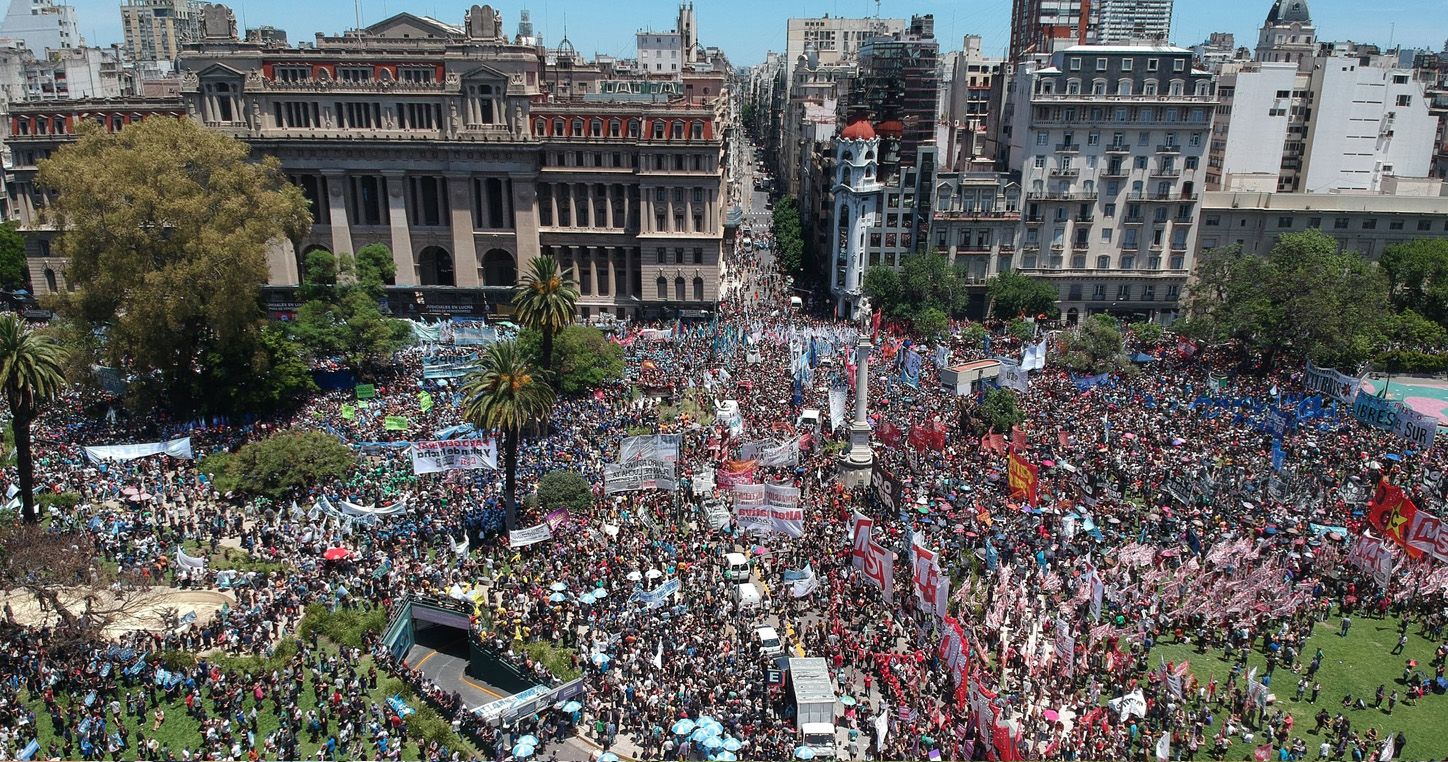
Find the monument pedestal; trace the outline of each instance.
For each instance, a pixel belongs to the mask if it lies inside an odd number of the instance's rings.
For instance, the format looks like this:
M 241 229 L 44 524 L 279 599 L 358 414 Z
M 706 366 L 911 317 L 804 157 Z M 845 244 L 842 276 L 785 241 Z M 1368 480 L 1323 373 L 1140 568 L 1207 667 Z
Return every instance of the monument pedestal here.
M 858 487 L 871 485 L 874 458 L 870 440 L 871 429 L 867 424 L 858 421 L 850 425 L 850 448 L 838 461 L 837 471 L 840 483 L 847 491 Z

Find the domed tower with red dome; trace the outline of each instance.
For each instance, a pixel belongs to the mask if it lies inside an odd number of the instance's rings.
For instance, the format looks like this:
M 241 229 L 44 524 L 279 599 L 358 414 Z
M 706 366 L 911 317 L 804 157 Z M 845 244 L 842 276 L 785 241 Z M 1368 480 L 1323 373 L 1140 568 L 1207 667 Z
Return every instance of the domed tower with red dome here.
M 864 116 L 856 115 L 849 120 L 836 142 L 834 194 L 832 252 L 830 274 L 830 291 L 836 298 L 837 314 L 849 316 L 862 296 L 867 229 L 878 222 L 882 186 L 878 177 L 878 168 L 880 139 L 874 126 Z

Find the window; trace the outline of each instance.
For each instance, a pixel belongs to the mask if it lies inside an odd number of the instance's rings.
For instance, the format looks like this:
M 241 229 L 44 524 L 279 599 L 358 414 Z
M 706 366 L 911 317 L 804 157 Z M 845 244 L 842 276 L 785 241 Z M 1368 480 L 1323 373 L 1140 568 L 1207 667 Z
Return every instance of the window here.
M 1117 301 L 1129 301 L 1131 298 L 1131 284 L 1119 284 L 1116 297 Z
M 1082 63 L 1080 57 L 1071 57 L 1069 60 L 1069 70 L 1074 71 L 1080 71 Z
M 1347 229 L 1349 224 L 1349 219 L 1345 217 L 1335 217 L 1333 225 L 1334 229 Z
M 1171 285 L 1168 285 L 1166 291 L 1166 301 L 1176 301 L 1179 295 L 1180 286 L 1175 284 Z
M 703 248 L 695 248 L 693 251 L 693 265 L 702 265 L 704 260 Z
M 1091 299 L 1094 301 L 1104 301 L 1105 299 L 1106 288 L 1104 284 L 1094 284 Z
M 1103 72 L 1107 70 L 1108 60 L 1107 58 L 1098 57 L 1095 63 L 1096 71 Z
M 1412 105 L 1412 96 L 1408 94 L 1404 94 L 1396 96 L 1396 106 L 1401 107 L 1407 107 Z
M 1124 72 L 1132 71 L 1133 67 L 1133 59 L 1129 57 L 1123 57 L 1120 62 L 1120 70 Z
M 668 297 L 668 285 L 667 280 L 664 276 L 659 276 L 656 281 L 657 295 L 657 300 L 666 301 Z
M 1185 69 L 1185 59 L 1181 58 L 1173 59 L 1173 72 L 1183 72 Z
M 1417 223 L 1417 231 L 1429 231 L 1431 228 L 1431 221 L 1427 220 L 1419 220 Z
M 1068 287 L 1068 301 L 1080 301 L 1082 297 L 1082 284 L 1070 284 Z
M 1135 250 L 1138 246 L 1138 228 L 1127 228 L 1123 230 L 1122 249 Z
M 1141 301 L 1154 301 L 1155 297 L 1155 284 L 1145 284 L 1143 288 Z
M 1361 228 L 1364 230 L 1375 230 L 1377 226 L 1377 220 L 1374 218 L 1370 218 L 1362 220 Z
M 696 276 L 693 280 L 693 301 L 700 302 L 704 301 L 704 280 L 700 277 Z
M 1206 215 L 1203 220 L 1203 224 L 1206 226 L 1220 226 L 1220 215 Z
M 1049 138 L 1049 133 L 1045 132 L 1038 132 L 1036 136 L 1036 144 L 1039 146 L 1044 146 L 1048 144 Z
M 1157 72 L 1159 65 L 1159 59 L 1151 58 L 1146 60 L 1146 71 L 1151 72 Z

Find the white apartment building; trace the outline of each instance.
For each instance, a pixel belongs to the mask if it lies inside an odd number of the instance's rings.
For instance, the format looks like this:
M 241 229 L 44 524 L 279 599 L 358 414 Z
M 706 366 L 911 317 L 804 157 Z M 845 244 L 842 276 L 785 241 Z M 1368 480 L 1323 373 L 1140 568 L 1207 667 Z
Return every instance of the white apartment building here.
M 1174 314 L 1192 262 L 1211 115 L 1216 102 L 1211 73 L 1193 69 L 1191 51 L 1167 45 L 1072 46 L 1048 59 L 1024 62 L 1011 80 L 1002 139 L 1009 144 L 1009 168 L 1019 174 L 1024 197 L 1023 233 L 1018 239 L 1019 255 L 997 257 L 996 272 L 1012 267 L 1055 283 L 1061 291 L 1061 310 L 1068 320 L 1096 312 L 1169 320 Z
M 1292 191 L 1297 185 L 1308 125 L 1310 76 L 1299 72 L 1296 62 L 1244 62 L 1223 64 L 1215 88 L 1219 100 L 1213 125 L 1206 180 L 1208 189 L 1278 191 Z
M 1100 0 L 1097 42 L 1104 44 L 1128 42 L 1134 40 L 1149 40 L 1164 41 L 1169 37 L 1173 10 L 1173 0 Z
M 1437 119 L 1430 113 L 1422 82 L 1414 80 L 1412 70 L 1364 65 L 1360 58 L 1318 58 L 1311 76 L 1311 91 L 1314 104 L 1304 154 L 1302 191 L 1317 193 L 1333 190 L 1380 192 L 1384 176 L 1427 177 L 1434 149 Z
M 1407 188 L 1390 181 L 1387 193 L 1343 193 L 1321 194 L 1294 193 L 1206 192 L 1201 211 L 1202 229 L 1198 239 L 1200 252 L 1236 244 L 1247 254 L 1266 255 L 1281 234 L 1317 228 L 1337 240 L 1341 248 L 1377 260 L 1391 245 L 1422 238 L 1448 236 L 1448 197 L 1438 195 L 1439 181 L 1415 181 Z
M 0 38 L 20 40 L 38 56 L 44 56 L 46 51 L 85 46 L 84 38 L 79 33 L 75 7 L 67 5 L 58 5 L 52 0 L 10 0 L 6 14 L 0 22 Z
M 641 72 L 651 75 L 676 75 L 681 71 L 683 63 L 682 37 L 677 31 L 661 32 L 639 31 L 637 35 L 637 57 Z

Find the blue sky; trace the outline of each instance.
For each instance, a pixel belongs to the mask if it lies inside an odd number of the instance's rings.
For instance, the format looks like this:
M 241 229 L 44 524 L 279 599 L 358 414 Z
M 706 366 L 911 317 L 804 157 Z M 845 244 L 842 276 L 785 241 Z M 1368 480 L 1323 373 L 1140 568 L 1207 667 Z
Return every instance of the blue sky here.
M 565 32 L 580 52 L 632 56 L 634 31 L 640 28 L 672 29 L 677 7 L 676 0 L 506 0 L 497 4 L 509 33 L 515 32 L 519 9 L 529 8 L 536 28 L 554 45 Z M 760 62 L 767 50 L 784 50 L 786 19 L 791 16 L 866 16 L 875 14 L 875 2 L 863 0 L 695 0 L 701 43 L 722 47 L 737 66 Z M 1308 0 L 1322 39 L 1368 41 L 1386 46 L 1390 40 L 1405 46 L 1440 50 L 1448 33 L 1448 3 L 1443 0 L 1384 0 L 1366 5 L 1356 0 Z M 999 55 L 1008 42 L 1010 0 L 880 0 L 880 16 L 907 18 L 913 13 L 933 13 L 943 49 L 959 49 L 962 34 L 981 34 L 988 52 Z M 315 32 L 337 33 L 354 25 L 354 0 L 229 0 L 241 26 L 271 25 L 286 29 L 291 40 L 311 39 Z M 1253 46 L 1257 29 L 1270 7 L 1270 0 L 1177 0 L 1172 41 L 1187 46 L 1203 40 L 1210 31 L 1234 32 L 1238 45 Z M 404 10 L 460 24 L 468 3 L 451 0 L 359 0 L 364 25 Z M 119 0 L 68 0 L 78 8 L 82 33 L 93 45 L 120 41 Z

